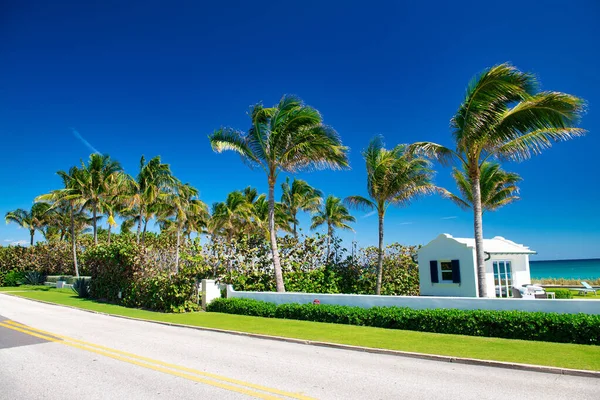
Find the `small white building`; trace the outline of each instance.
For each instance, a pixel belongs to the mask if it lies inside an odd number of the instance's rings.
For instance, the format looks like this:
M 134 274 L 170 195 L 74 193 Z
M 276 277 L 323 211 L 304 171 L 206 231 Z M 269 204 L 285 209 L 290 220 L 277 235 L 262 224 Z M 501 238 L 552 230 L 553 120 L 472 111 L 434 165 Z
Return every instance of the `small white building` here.
M 448 234 L 442 234 L 418 250 L 418 259 L 420 282 L 420 295 L 429 296 L 478 297 L 475 240 L 471 238 L 455 238 Z M 537 254 L 529 248 L 500 237 L 495 237 L 491 239 L 484 239 L 484 244 L 487 292 L 489 297 L 512 297 L 511 287 L 530 283 L 529 254 Z

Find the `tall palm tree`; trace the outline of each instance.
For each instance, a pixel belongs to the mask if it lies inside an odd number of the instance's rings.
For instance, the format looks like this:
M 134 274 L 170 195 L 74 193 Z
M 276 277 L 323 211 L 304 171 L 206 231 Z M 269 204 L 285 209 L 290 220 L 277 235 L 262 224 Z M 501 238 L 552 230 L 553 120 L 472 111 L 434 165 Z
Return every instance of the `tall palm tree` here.
M 315 229 L 323 225 L 327 225 L 327 260 L 330 256 L 330 248 L 331 240 L 333 237 L 335 229 L 354 230 L 346 223 L 355 222 L 356 220 L 349 212 L 347 208 L 343 203 L 341 199 L 331 195 L 328 195 L 323 206 L 312 218 L 311 229 Z
M 322 202 L 322 192 L 309 185 L 306 181 L 298 179 L 293 179 L 291 186 L 287 177 L 286 180 L 282 185 L 282 194 L 281 201 L 284 210 L 289 216 L 292 222 L 293 228 L 292 232 L 297 239 L 297 223 L 298 225 L 297 215 L 299 211 L 314 212 L 318 210 Z
M 97 230 L 98 212 L 103 213 L 109 204 L 109 198 L 113 197 L 112 189 L 111 185 L 117 180 L 117 176 L 124 172 L 119 162 L 111 159 L 109 155 L 103 155 L 98 153 L 94 153 L 89 156 L 88 164 L 81 162 L 82 180 L 78 183 L 82 188 L 86 202 L 84 206 L 92 211 L 93 235 L 95 245 L 98 244 Z
M 281 293 L 285 291 L 276 237 L 275 220 L 275 199 L 274 190 L 278 174 L 282 171 L 291 173 L 308 168 L 342 168 L 348 166 L 347 147 L 343 146 L 337 133 L 330 127 L 323 125 L 320 113 L 315 109 L 306 105 L 297 97 L 285 95 L 276 106 L 267 109 L 260 104 L 255 105 L 251 112 L 251 128 L 245 133 L 229 128 L 221 128 L 209 136 L 213 150 L 219 152 L 230 150 L 237 152 L 249 163 L 260 166 L 266 174 L 268 182 L 269 222 L 270 240 L 277 291 Z
M 30 245 L 33 245 L 34 241 L 35 232 L 39 231 L 43 233 L 43 229 L 48 223 L 48 211 L 50 206 L 45 203 L 35 202 L 29 211 L 22 209 L 18 209 L 6 213 L 5 218 L 6 223 L 14 222 L 23 228 L 28 229 L 30 236 Z
M 500 165 L 496 163 L 484 162 L 481 167 L 480 178 L 482 214 L 486 211 L 494 211 L 519 199 L 518 195 L 519 189 L 517 185 L 522 179 L 518 174 L 507 172 L 501 169 Z M 462 198 L 449 192 L 443 194 L 463 209 L 473 209 L 473 197 L 472 186 L 467 172 L 454 168 L 453 175 Z
M 538 92 L 536 79 L 534 75 L 522 72 L 508 64 L 501 64 L 486 70 L 469 84 L 465 98 L 451 122 L 455 144 L 454 149 L 430 142 L 415 143 L 412 147 L 413 151 L 434 157 L 445 164 L 457 161 L 468 174 L 473 194 L 474 227 L 478 277 L 479 297 L 487 297 L 483 241 L 481 184 L 481 165 L 490 158 L 521 161 L 540 153 L 554 142 L 565 141 L 585 134 L 585 130 L 574 127 L 584 109 L 584 101 L 578 97 L 558 92 Z
M 63 181 L 64 188 L 55 190 L 48 194 L 42 195 L 36 198 L 36 201 L 40 201 L 49 202 L 53 208 L 68 205 L 70 220 L 70 233 L 75 273 L 78 278 L 79 274 L 76 249 L 77 233 L 75 222 L 75 215 L 80 214 L 87 200 L 85 187 L 81 184 L 87 180 L 86 176 L 87 172 L 76 167 L 72 167 L 69 172 L 59 171 L 57 173 Z M 93 218 L 94 223 L 97 218 Z
M 386 149 L 383 142 L 383 138 L 378 136 L 372 139 L 369 145 L 363 154 L 366 163 L 367 175 L 367 189 L 369 197 L 355 196 L 346 197 L 345 201 L 349 206 L 362 209 L 375 210 L 378 216 L 379 230 L 379 239 L 377 273 L 376 294 L 380 296 L 382 283 L 384 248 L 384 220 L 386 211 L 390 205 L 399 206 L 407 206 L 416 197 L 433 193 L 439 189 L 432 184 L 433 171 L 430 167 L 430 163 L 426 159 L 419 157 L 413 157 L 407 150 L 407 145 L 401 144 L 390 150 Z
M 128 207 L 129 208 L 136 211 L 137 217 L 137 227 L 136 240 L 139 244 L 142 227 L 144 223 L 144 232 L 145 234 L 148 221 L 157 213 L 157 204 L 169 193 L 173 192 L 176 180 L 172 174 L 169 165 L 161 162 L 160 156 L 156 156 L 147 162 L 143 155 L 140 161 L 140 170 L 135 180 L 131 179 L 131 191 L 125 195 Z M 144 238 L 142 238 L 142 243 L 144 242 Z

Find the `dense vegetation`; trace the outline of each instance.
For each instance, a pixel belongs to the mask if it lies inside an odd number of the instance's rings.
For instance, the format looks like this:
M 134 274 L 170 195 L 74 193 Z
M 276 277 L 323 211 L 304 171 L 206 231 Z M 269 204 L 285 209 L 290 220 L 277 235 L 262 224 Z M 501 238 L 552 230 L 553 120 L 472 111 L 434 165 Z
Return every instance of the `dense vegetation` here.
M 232 192 L 224 200 L 209 207 L 199 199 L 199 190 L 179 180 L 159 155 L 148 160 L 142 155 L 136 175 L 130 175 L 110 155 L 91 154 L 89 159 L 58 173 L 62 186 L 38 197 L 30 210 L 18 209 L 6 213 L 5 220 L 29 230 L 31 247 L 0 248 L 0 285 L 25 280 L 28 273 L 91 275 L 90 295 L 97 298 L 165 311 L 194 309 L 194 282 L 206 275 L 235 285 L 237 289 L 294 291 L 394 294 L 418 294 L 417 270 L 409 255 L 416 249 L 384 244 L 384 216 L 389 205 L 406 206 L 416 197 L 437 192 L 474 211 L 480 295 L 485 296 L 483 281 L 482 210 L 492 211 L 517 199 L 519 176 L 504 172 L 492 159 L 526 159 L 551 145 L 586 133 L 574 126 L 583 108 L 583 100 L 564 93 L 538 91 L 535 78 L 505 63 L 486 70 L 469 85 L 465 99 L 452 121 L 456 149 L 428 142 L 401 144 L 386 150 L 381 137 L 373 139 L 363 154 L 367 168 L 367 196 L 350 196 L 344 201 L 330 194 L 324 200 L 322 192 L 299 179 L 282 183 L 280 202 L 274 197 L 279 175 L 308 169 L 348 167 L 348 150 L 335 130 L 324 124 L 320 113 L 296 97 L 286 95 L 273 107 L 253 106 L 250 113 L 251 123 L 247 132 L 223 127 L 210 134 L 209 141 L 215 151 L 235 150 L 249 164 L 262 168 L 267 175 L 268 193 L 260 195 L 252 186 Z M 350 228 L 355 219 L 346 206 L 371 209 L 378 213 L 379 247 L 353 251 L 350 257 L 341 249 L 334 230 Z M 434 172 L 425 157 L 433 157 L 442 162 L 455 162 L 462 168 L 454 173 L 462 198 L 432 184 Z M 327 227 L 326 236 L 299 236 L 298 212 L 312 213 L 311 228 Z M 158 236 L 147 231 L 153 221 L 161 228 Z M 37 232 L 42 234 L 46 242 L 33 244 Z M 201 236 L 208 236 L 208 244 L 198 245 Z M 112 233 L 121 221 L 119 235 Z
M 232 298 L 214 300 L 208 307 L 208 311 L 273 318 L 280 318 L 376 327 L 426 332 L 540 341 L 596 345 L 600 344 L 600 315 L 566 314 L 516 311 L 494 311 L 480 310 L 466 311 L 454 309 L 433 309 L 419 310 L 395 307 L 378 307 L 366 308 L 333 305 L 313 304 L 284 304 L 280 305 L 248 299 Z

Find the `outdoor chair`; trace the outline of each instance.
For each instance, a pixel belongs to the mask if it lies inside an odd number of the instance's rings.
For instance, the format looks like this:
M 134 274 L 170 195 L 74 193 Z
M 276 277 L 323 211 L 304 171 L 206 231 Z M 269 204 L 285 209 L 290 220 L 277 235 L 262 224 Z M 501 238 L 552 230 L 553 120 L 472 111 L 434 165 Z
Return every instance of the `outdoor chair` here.
M 571 289 L 577 291 L 581 294 L 582 293 L 586 296 L 588 292 L 592 293 L 595 295 L 597 294 L 597 290 L 592 287 L 588 282 L 582 281 L 581 282 L 582 286 L 584 286 L 584 288 L 579 288 Z
M 512 292 L 513 298 L 523 298 L 523 297 L 519 289 L 515 287 L 512 287 Z

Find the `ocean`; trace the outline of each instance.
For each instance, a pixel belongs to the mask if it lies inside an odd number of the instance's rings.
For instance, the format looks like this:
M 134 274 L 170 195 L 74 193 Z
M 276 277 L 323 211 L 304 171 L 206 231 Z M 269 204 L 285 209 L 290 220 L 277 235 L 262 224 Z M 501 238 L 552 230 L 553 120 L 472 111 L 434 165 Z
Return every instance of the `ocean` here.
M 560 260 L 538 261 L 530 261 L 530 273 L 532 279 L 551 278 L 578 279 L 595 279 L 600 278 L 600 259 L 581 259 L 579 260 Z

